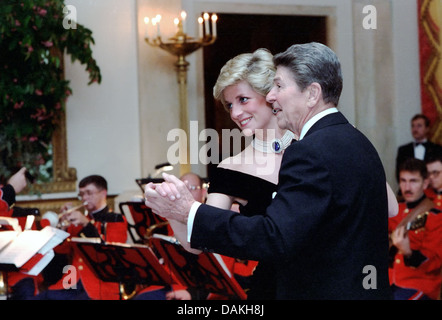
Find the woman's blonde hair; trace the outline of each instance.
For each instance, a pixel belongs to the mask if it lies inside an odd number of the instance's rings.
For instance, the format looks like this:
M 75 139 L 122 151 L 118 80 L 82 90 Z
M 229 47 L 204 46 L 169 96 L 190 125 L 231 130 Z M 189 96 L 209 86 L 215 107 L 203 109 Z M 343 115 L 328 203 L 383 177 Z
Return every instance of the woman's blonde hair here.
M 213 94 L 215 99 L 221 101 L 224 106 L 225 103 L 222 92 L 229 86 L 234 85 L 244 80 L 251 86 L 253 90 L 265 97 L 272 88 L 276 69 L 273 62 L 273 55 L 266 49 L 261 48 L 251 53 L 247 53 L 241 54 L 231 59 L 222 67 L 216 83 L 213 89 Z

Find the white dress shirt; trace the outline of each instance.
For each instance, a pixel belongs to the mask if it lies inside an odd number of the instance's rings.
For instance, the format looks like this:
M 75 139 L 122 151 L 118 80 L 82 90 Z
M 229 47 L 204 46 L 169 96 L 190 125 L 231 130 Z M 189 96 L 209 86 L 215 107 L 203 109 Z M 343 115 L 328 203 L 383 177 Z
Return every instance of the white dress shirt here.
M 418 145 L 417 146 L 417 142 L 415 142 L 414 147 L 414 157 L 421 160 L 424 160 L 425 156 L 426 147 L 422 144 L 428 141 L 425 139 L 424 141 L 420 141 Z

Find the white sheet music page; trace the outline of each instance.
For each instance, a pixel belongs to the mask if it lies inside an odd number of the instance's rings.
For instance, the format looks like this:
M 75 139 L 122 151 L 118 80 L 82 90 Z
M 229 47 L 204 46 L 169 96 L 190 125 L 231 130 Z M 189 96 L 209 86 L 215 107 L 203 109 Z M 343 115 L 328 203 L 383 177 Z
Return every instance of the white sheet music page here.
M 46 252 L 40 261 L 29 271 L 23 273 L 33 276 L 37 276 L 49 263 L 54 257 L 55 255 L 54 250 L 50 249 L 47 253 Z
M 0 234 L 0 252 L 10 243 L 17 237 L 19 233 L 15 231 L 1 231 Z
M 12 226 L 13 230 L 18 232 L 22 230 L 20 226 L 17 218 L 7 217 L 0 216 L 0 228 L 1 230 L 1 225 L 8 225 Z
M 18 234 L 15 239 L 3 248 L 0 253 L 0 263 L 7 264 L 12 264 L 19 268 L 42 249 L 42 254 L 47 252 L 61 242 L 60 240 L 59 236 L 64 237 L 67 233 L 61 230 L 56 229 L 52 227 L 46 227 L 40 231 L 32 230 L 27 230 Z M 59 238 L 59 239 L 52 239 L 54 238 Z M 46 247 L 45 245 L 49 243 Z

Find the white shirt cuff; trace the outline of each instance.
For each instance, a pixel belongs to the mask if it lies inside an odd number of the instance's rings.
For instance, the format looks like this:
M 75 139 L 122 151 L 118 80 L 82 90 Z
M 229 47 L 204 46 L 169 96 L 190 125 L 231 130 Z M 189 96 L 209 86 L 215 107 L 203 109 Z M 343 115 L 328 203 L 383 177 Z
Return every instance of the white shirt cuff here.
M 187 241 L 190 243 L 191 236 L 193 228 L 194 219 L 197 211 L 201 203 L 197 201 L 195 201 L 192 205 L 189 212 L 187 224 Z

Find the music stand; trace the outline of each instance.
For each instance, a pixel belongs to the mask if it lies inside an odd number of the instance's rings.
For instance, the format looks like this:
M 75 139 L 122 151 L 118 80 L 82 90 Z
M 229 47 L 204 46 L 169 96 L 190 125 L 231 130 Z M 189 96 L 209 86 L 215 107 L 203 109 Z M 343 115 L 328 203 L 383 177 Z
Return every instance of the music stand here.
M 245 300 L 248 296 L 230 273 L 220 255 L 212 253 L 202 253 L 197 255 L 187 252 L 174 237 L 155 234 L 150 239 L 151 243 L 161 255 L 169 269 L 173 272 L 180 283 L 187 286 L 201 290 L 203 289 L 211 293 L 228 297 L 232 299 L 238 299 Z
M 101 243 L 99 238 L 72 238 L 72 241 L 80 252 L 97 277 L 104 282 L 115 282 L 120 284 L 143 285 L 155 285 L 168 286 L 176 283 L 174 276 L 166 271 L 149 246 L 136 244 L 131 245 L 120 243 Z
M 125 216 L 128 223 L 128 228 L 129 234 L 132 239 L 133 243 L 145 244 L 145 239 L 146 233 L 149 227 L 155 225 L 161 224 L 167 221 L 165 219 L 153 213 L 151 209 L 142 202 L 123 202 L 119 204 L 120 212 Z M 168 234 L 169 230 L 167 226 L 161 226 L 154 231 L 157 233 Z

